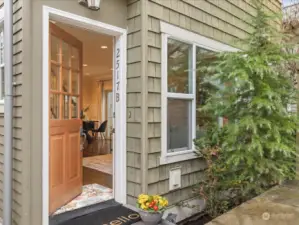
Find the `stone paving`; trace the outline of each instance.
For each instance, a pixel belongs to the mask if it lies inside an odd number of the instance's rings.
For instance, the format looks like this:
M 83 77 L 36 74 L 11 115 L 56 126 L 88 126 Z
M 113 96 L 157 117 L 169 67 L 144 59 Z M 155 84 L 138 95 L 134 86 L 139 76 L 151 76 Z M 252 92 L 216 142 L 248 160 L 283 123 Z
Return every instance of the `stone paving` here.
M 299 225 L 299 181 L 293 181 L 273 188 L 261 195 L 245 203 L 218 217 L 205 225 Z

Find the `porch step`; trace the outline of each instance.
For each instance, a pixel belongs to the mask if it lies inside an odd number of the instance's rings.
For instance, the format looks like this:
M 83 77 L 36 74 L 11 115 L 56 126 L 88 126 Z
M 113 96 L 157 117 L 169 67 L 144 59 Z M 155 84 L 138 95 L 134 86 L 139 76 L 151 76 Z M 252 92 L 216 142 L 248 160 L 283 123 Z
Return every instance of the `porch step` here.
M 82 216 L 106 209 L 116 207 L 121 205 L 122 204 L 118 203 L 112 199 L 107 201 L 85 207 L 71 211 L 67 212 L 52 216 L 49 217 L 49 225 L 62 225 L 66 222 Z

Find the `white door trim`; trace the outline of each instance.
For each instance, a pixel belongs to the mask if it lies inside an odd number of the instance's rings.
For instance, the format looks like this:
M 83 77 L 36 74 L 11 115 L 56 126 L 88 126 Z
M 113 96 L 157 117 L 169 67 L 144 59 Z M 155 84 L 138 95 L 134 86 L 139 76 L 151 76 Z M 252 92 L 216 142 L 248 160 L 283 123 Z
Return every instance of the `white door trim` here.
M 120 59 L 119 84 L 119 88 L 120 101 L 116 103 L 115 110 L 117 121 L 115 121 L 115 136 L 118 137 L 113 150 L 114 160 L 113 167 L 114 174 L 113 178 L 114 192 L 114 199 L 122 204 L 126 204 L 126 56 L 127 30 L 87 18 L 74 14 L 45 6 L 43 6 L 43 68 L 42 75 L 43 101 L 42 142 L 43 143 L 42 166 L 42 225 L 49 225 L 49 128 L 49 81 L 48 77 L 49 65 L 49 25 L 50 19 L 53 20 L 58 21 L 82 28 L 113 36 L 118 39 L 118 46 L 121 55 Z

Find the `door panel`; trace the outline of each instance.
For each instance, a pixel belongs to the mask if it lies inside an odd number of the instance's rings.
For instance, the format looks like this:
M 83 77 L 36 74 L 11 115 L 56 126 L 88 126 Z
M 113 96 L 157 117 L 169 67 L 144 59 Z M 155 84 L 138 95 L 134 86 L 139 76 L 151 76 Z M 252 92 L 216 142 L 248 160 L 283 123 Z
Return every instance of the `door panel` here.
M 68 148 L 68 154 L 67 159 L 69 160 L 68 163 L 69 166 L 67 172 L 67 176 L 69 180 L 72 180 L 77 178 L 80 174 L 80 169 L 81 165 L 80 163 L 81 153 L 80 151 L 77 151 L 78 146 L 80 146 L 80 137 L 78 133 L 76 132 L 72 133 L 69 133 L 69 144 L 70 148 Z
M 52 135 L 50 140 L 52 149 L 50 149 L 51 157 L 52 155 L 50 165 L 53 169 L 53 173 L 51 174 L 52 176 L 50 177 L 51 181 L 50 183 L 51 183 L 52 188 L 54 188 L 62 184 L 63 182 L 63 172 L 64 174 L 63 167 L 64 156 L 63 153 L 63 148 L 64 136 L 62 135 L 55 135 L 57 136 Z
M 82 43 L 72 36 L 50 22 L 50 37 L 49 46 L 50 50 L 49 75 L 49 109 L 50 113 L 49 122 L 49 138 L 50 162 L 49 167 L 50 184 L 49 188 L 50 194 L 49 210 L 51 214 L 77 196 L 81 194 L 83 181 L 82 178 L 82 154 L 80 150 L 80 135 L 81 121 L 79 115 L 82 103 L 81 89 L 82 79 Z M 74 58 L 77 60 L 72 60 Z

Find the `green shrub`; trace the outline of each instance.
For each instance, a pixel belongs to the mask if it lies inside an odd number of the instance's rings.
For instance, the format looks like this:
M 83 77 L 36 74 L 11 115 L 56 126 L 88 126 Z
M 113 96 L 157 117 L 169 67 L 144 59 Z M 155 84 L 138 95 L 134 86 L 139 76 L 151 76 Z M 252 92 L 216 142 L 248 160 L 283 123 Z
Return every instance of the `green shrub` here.
M 199 110 L 210 115 L 214 118 L 227 118 L 229 122 L 220 127 L 218 123 L 208 124 L 205 135 L 195 142 L 198 154 L 207 160 L 208 167 L 206 171 L 206 179 L 199 182 L 198 193 L 206 199 L 207 206 L 206 210 L 213 217 L 223 213 L 229 208 L 242 202 L 287 179 L 293 179 L 295 175 L 296 147 L 296 129 L 298 125 L 298 116 L 287 111 L 287 105 L 297 103 L 297 92 L 292 81 L 292 75 L 288 65 L 298 61 L 298 56 L 290 53 L 286 50 L 291 47 L 284 44 L 283 36 L 273 24 L 277 18 L 264 12 L 261 1 L 255 1 L 256 15 L 252 22 L 254 29 L 250 36 L 242 42 L 247 50 L 235 52 L 227 52 L 216 54 L 214 62 L 201 70 L 201 74 L 213 74 L 203 81 L 215 87 L 211 89 L 206 105 Z

